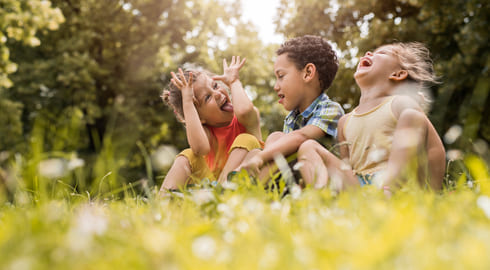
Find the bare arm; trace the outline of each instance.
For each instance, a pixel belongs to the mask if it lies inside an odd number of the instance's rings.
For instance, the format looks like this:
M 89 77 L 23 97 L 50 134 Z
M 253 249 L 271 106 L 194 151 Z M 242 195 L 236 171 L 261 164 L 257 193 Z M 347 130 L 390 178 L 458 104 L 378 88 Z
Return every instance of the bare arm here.
M 394 132 L 392 145 L 389 156 L 387 168 L 382 180 L 383 185 L 396 185 L 395 180 L 401 176 L 407 170 L 409 165 L 413 163 L 419 153 L 426 150 L 425 144 L 428 132 L 427 119 L 418 104 L 411 98 L 407 96 L 398 96 L 393 100 L 392 109 L 394 115 L 397 119 L 397 125 Z M 416 170 L 416 168 L 410 167 Z
M 442 189 L 442 184 L 446 168 L 446 153 L 442 142 L 434 127 L 427 117 L 428 132 L 427 137 L 427 152 L 429 167 L 430 183 L 429 181 L 430 187 L 434 190 L 438 190 Z
M 318 127 L 313 125 L 307 125 L 307 126 L 289 133 L 283 135 L 275 142 L 268 144 L 267 145 L 264 150 L 260 152 L 247 161 L 242 164 L 237 170 L 244 169 L 253 174 L 258 174 L 261 167 L 266 163 L 273 160 L 274 156 L 280 154 L 284 156 L 287 156 L 297 151 L 300 145 L 304 142 L 309 139 L 316 139 L 325 136 L 325 132 Z
M 189 73 L 189 82 L 185 78 L 182 69 L 179 68 L 179 78 L 175 73 L 171 72 L 172 77 L 171 82 L 180 89 L 182 94 L 183 110 L 187 139 L 191 149 L 197 155 L 206 155 L 210 150 L 210 145 L 209 138 L 207 134 L 207 130 L 203 127 L 196 108 L 194 104 L 195 100 L 193 88 L 193 74 Z
M 262 137 L 260 129 L 260 118 L 258 109 L 256 108 L 248 97 L 239 79 L 239 71 L 243 66 L 246 60 L 246 58 L 240 61 L 240 56 L 233 56 L 229 66 L 225 58 L 223 61 L 224 74 L 219 76 L 214 76 L 213 79 L 222 81 L 230 88 L 233 108 L 238 121 L 246 127 L 247 132 L 255 136 L 261 141 Z
M 349 114 L 343 116 L 339 119 L 337 131 L 337 138 L 340 150 L 340 156 L 342 160 L 347 160 L 349 157 L 349 152 L 348 145 L 344 144 L 346 143 L 345 138 L 344 131 L 344 127 L 346 123 Z

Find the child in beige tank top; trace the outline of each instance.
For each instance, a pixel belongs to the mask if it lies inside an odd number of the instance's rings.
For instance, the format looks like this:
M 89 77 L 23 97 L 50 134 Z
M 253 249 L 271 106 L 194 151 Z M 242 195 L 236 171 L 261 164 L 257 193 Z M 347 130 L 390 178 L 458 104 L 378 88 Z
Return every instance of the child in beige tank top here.
M 361 91 L 359 105 L 351 112 L 340 119 L 338 127 L 338 139 L 340 146 L 340 159 L 316 142 L 308 141 L 302 144 L 298 152 L 298 157 L 302 163 L 300 170 L 304 181 L 319 188 L 327 185 L 328 180 L 337 184 L 335 188 L 340 189 L 367 184 L 371 184 L 373 180 L 389 194 L 406 180 L 406 172 L 418 172 L 419 183 L 435 190 L 441 189 L 445 168 L 445 152 L 442 142 L 433 126 L 414 97 L 430 83 L 437 83 L 433 70 L 428 50 L 422 43 L 398 43 L 381 46 L 373 52 L 367 52 L 360 60 L 354 76 Z M 410 89 L 411 94 L 397 94 L 397 89 Z

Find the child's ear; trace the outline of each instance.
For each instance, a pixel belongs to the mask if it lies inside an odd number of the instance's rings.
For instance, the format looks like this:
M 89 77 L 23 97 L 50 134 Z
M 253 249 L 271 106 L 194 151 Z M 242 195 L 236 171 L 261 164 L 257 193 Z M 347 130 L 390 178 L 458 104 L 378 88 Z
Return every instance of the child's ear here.
M 315 75 L 316 71 L 316 67 L 313 63 L 309 63 L 303 68 L 304 72 L 303 79 L 307 81 L 311 80 Z
M 401 81 L 407 79 L 408 77 L 408 71 L 406 70 L 399 70 L 397 71 L 392 73 L 389 78 L 391 80 L 397 81 Z

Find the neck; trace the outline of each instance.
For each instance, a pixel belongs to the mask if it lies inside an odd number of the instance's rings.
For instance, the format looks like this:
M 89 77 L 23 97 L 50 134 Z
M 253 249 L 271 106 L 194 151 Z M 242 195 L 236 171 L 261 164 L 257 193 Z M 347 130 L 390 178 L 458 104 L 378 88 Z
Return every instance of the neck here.
M 297 109 L 300 113 L 304 112 L 314 101 L 317 98 L 323 93 L 323 91 L 316 89 L 307 89 L 309 90 L 304 90 L 306 91 L 302 101 Z
M 369 85 L 359 85 L 361 91 L 360 104 L 389 96 L 393 94 L 393 90 L 396 88 L 396 84 L 392 82 L 388 82 L 384 83 L 380 83 Z

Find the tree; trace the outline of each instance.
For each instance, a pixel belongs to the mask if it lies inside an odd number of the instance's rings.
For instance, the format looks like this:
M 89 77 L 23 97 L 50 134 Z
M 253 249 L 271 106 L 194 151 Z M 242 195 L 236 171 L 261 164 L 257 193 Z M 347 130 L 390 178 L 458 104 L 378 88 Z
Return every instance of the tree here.
M 0 150 L 12 149 L 12 146 L 22 141 L 22 124 L 21 119 L 22 103 L 8 99 L 9 93 L 9 88 L 13 85 L 9 75 L 17 71 L 18 67 L 17 63 L 13 62 L 10 56 L 10 47 L 17 43 L 21 43 L 26 46 L 33 47 L 40 45 L 40 40 L 36 37 L 36 33 L 59 29 L 59 24 L 63 23 L 64 19 L 60 9 L 51 7 L 51 1 L 32 0 L 28 1 L 8 0 L 0 0 L 0 107 L 3 111 L 0 115 L 0 134 L 2 134 L 0 141 Z
M 343 59 L 341 68 L 329 93 L 339 97 L 342 102 L 354 106 L 353 100 L 357 100 L 358 92 L 352 93 L 356 88 L 352 77 L 355 59 L 366 51 L 371 50 L 382 44 L 398 41 L 418 41 L 426 43 L 432 53 L 436 71 L 441 77 L 443 84 L 432 89 L 434 101 L 430 117 L 441 136 L 452 126 L 457 125 L 462 126 L 463 132 L 456 145 L 471 151 L 471 144 L 477 140 L 490 142 L 489 69 L 490 57 L 488 47 L 488 15 L 490 14 L 488 1 L 473 0 L 467 1 L 459 0 L 441 1 L 419 0 L 403 0 L 369 1 L 361 0 L 339 1 L 322 1 L 318 0 L 300 1 L 291 1 L 281 0 L 280 18 L 276 21 L 279 31 L 289 37 L 310 34 L 320 35 L 332 41 L 338 46 Z
M 37 119 L 42 119 L 43 130 L 44 148 L 51 151 L 74 152 L 81 154 L 87 161 L 87 166 L 92 170 L 91 177 L 99 181 L 108 175 L 106 181 L 112 185 L 131 181 L 148 176 L 142 168 L 147 160 L 145 155 L 160 144 L 173 144 L 180 148 L 187 146 L 184 130 L 171 111 L 166 109 L 159 97 L 169 78 L 169 72 L 191 63 L 197 63 L 215 72 L 221 72 L 222 66 L 221 51 L 227 50 L 227 34 L 224 28 L 239 25 L 238 3 L 223 4 L 219 1 L 141 0 L 114 1 L 110 0 L 52 0 L 53 4 L 63 12 L 66 21 L 58 31 L 41 33 L 36 36 L 42 44 L 34 49 L 17 42 L 12 50 L 12 57 L 19 65 L 18 71 L 12 75 L 13 86 L 8 96 L 23 103 L 22 118 L 25 135 L 30 135 Z

